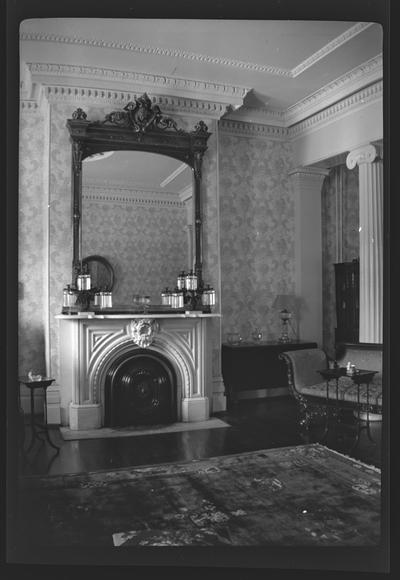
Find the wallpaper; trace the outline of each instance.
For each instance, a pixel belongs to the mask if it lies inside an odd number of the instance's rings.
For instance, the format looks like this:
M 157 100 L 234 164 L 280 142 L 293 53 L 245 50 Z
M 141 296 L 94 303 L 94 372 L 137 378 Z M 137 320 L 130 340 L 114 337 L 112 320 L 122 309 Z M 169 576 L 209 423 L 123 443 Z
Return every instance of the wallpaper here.
M 143 206 L 136 204 L 93 202 L 84 199 L 82 215 L 84 216 L 83 227 L 82 256 L 98 254 L 106 258 L 114 268 L 115 280 L 113 291 L 113 304 L 132 304 L 132 294 L 145 294 L 150 296 L 153 303 L 161 305 L 161 292 L 167 286 L 171 289 L 175 288 L 177 275 L 182 270 L 187 271 L 187 262 L 188 244 L 186 226 L 186 211 L 184 207 L 166 207 L 158 205 Z
M 358 167 L 351 170 L 347 169 L 346 165 L 341 165 L 331 169 L 329 175 L 325 178 L 322 190 L 322 225 L 323 277 L 323 346 L 330 355 L 334 357 L 335 332 L 336 322 L 335 277 L 334 264 L 340 262 L 347 262 L 359 257 L 359 200 Z
M 219 144 L 221 281 L 222 291 L 222 339 L 226 340 L 226 333 L 239 332 L 244 339 L 251 338 L 252 331 L 257 327 L 261 329 L 264 339 L 273 340 L 279 337 L 281 329 L 279 315 L 272 306 L 277 294 L 294 293 L 294 204 L 287 173 L 291 168 L 291 144 L 255 137 L 244 137 L 228 135 L 221 132 Z
M 50 339 L 51 369 L 52 375 L 59 381 L 59 324 L 55 316 L 61 313 L 63 289 L 67 283 L 71 283 L 72 273 L 72 213 L 71 190 L 71 144 L 66 126 L 66 119 L 71 117 L 75 108 L 74 104 L 60 103 L 53 103 L 51 107 L 50 130 L 50 212 L 49 221 L 50 225 L 49 248 L 50 259 L 49 263 L 50 323 Z
M 20 118 L 19 180 L 19 249 L 18 253 L 19 289 L 18 314 L 19 330 L 18 336 L 19 348 L 19 375 L 26 375 L 30 370 L 35 374 L 46 374 L 45 340 L 46 326 L 46 298 L 47 274 L 46 235 L 48 210 L 46 192 L 46 166 L 47 140 L 44 113 L 38 112 L 34 113 L 22 111 Z

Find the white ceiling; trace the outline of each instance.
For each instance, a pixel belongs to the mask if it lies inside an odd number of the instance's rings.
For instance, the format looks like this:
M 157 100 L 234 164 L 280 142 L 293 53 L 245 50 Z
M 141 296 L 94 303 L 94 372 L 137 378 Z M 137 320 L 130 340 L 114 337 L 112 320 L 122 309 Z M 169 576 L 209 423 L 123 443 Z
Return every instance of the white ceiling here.
M 95 156 L 84 161 L 82 175 L 83 186 L 111 186 L 137 190 L 141 191 L 171 193 L 183 199 L 187 197 L 187 190 L 192 181 L 192 172 L 189 166 L 170 157 L 150 153 L 135 151 L 114 151 L 111 156 Z
M 285 109 L 382 52 L 382 29 L 380 24 L 327 21 L 212 20 L 103 19 L 26 19 L 21 25 L 21 34 L 31 33 L 42 40 L 22 41 L 21 51 L 22 61 L 83 65 L 154 74 L 177 78 L 222 83 L 251 90 L 254 94 L 249 104 L 266 105 L 275 109 Z
M 116 70 L 126 73 L 137 73 L 164 76 L 169 79 L 178 79 L 182 88 L 185 81 L 201 81 L 215 84 L 215 100 L 228 87 L 226 99 L 237 90 L 241 95 L 241 109 L 280 113 L 289 111 L 321 89 L 339 84 L 337 81 L 382 54 L 383 31 L 379 24 L 334 21 L 260 20 L 208 20 L 55 18 L 24 20 L 21 25 L 21 61 L 25 62 Z M 166 176 L 165 171 L 175 171 L 180 164 L 170 159 L 171 165 L 161 167 L 157 177 L 158 187 Z M 101 162 L 86 164 L 98 168 L 112 165 L 113 157 Z M 183 189 L 181 180 L 178 184 L 169 183 L 167 190 Z M 57 82 L 71 82 L 70 76 L 63 80 L 60 73 Z M 338 93 L 331 91 L 331 99 L 339 100 Z M 140 160 L 137 172 L 145 165 L 151 166 L 152 162 L 143 164 Z

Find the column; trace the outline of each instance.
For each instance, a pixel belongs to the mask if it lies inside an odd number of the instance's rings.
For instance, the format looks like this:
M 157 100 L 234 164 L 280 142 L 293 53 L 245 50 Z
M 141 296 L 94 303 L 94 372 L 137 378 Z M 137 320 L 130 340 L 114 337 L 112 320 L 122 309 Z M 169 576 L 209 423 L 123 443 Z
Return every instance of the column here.
M 346 161 L 347 168 L 352 169 L 358 164 L 359 170 L 359 212 L 360 268 L 360 282 L 359 341 L 369 343 L 382 343 L 383 337 L 382 331 L 383 323 L 383 190 L 383 165 L 381 160 L 377 158 L 377 150 L 373 145 L 369 144 L 349 152 Z
M 323 180 L 330 170 L 314 167 L 296 168 L 288 174 L 291 176 L 294 193 L 295 221 L 295 292 L 299 303 L 298 324 L 300 340 L 316 341 L 320 347 L 322 343 L 322 240 L 321 207 L 321 191 Z

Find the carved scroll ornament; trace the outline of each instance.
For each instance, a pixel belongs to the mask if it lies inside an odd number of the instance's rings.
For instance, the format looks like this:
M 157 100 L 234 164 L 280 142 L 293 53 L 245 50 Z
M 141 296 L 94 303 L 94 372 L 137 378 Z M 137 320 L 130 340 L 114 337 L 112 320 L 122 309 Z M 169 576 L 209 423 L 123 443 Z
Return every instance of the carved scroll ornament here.
M 114 111 L 106 115 L 103 123 L 109 123 L 124 127 L 128 127 L 137 132 L 143 132 L 150 129 L 158 129 L 163 130 L 168 129 L 172 129 L 178 132 L 181 132 L 173 118 L 162 115 L 159 105 L 153 105 L 151 100 L 145 92 L 141 97 L 134 97 L 134 102 L 129 101 L 122 111 Z
M 134 343 L 138 346 L 142 348 L 146 348 L 150 346 L 154 340 L 156 334 L 159 330 L 159 324 L 155 320 L 147 319 L 141 319 L 137 320 L 132 320 L 127 328 L 127 332 L 131 337 Z

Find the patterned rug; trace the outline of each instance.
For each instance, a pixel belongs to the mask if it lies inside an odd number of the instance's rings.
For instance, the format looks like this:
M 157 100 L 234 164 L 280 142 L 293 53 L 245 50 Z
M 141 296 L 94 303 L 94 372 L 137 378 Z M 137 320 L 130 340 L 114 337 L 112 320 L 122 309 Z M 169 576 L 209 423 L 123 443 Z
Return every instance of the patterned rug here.
M 188 462 L 131 468 L 85 474 L 43 477 L 35 476 L 20 478 L 20 541 L 30 546 L 217 546 L 377 546 L 380 538 L 380 470 L 361 463 L 318 444 L 263 450 Z

